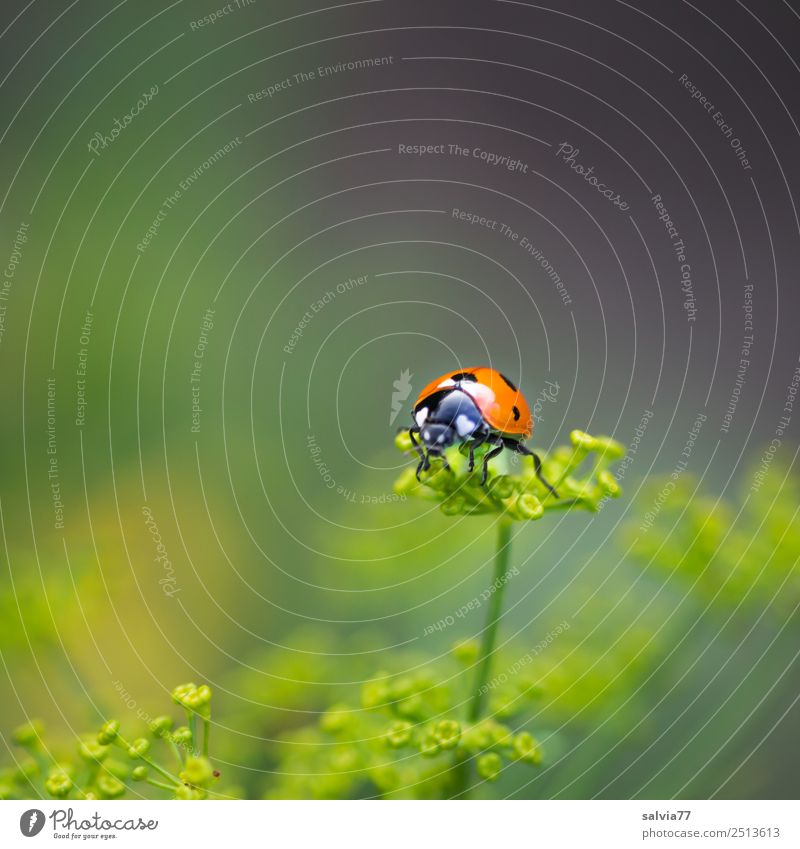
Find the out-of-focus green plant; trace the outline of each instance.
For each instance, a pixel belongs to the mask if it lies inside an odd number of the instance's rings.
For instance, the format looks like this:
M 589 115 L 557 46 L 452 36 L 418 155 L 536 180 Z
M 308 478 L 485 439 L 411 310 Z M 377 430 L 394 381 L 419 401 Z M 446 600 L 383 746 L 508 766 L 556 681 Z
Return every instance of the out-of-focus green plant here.
M 691 585 L 693 597 L 724 609 L 755 609 L 761 612 L 766 610 L 783 617 L 793 612 L 800 601 L 800 536 L 797 532 L 800 480 L 776 459 L 766 475 L 760 475 L 758 467 L 743 476 L 746 486 L 738 505 L 698 492 L 698 482 L 688 475 L 675 482 L 670 478 L 653 480 L 643 495 L 644 519 L 628 526 L 625 532 L 636 557 L 683 586 Z
M 466 721 L 463 709 L 471 694 L 458 667 L 473 664 L 480 646 L 475 642 L 457 644 L 449 659 L 413 671 L 396 674 L 379 673 L 361 686 L 358 703 L 338 702 L 323 713 L 317 725 L 301 728 L 285 739 L 278 771 L 280 778 L 267 794 L 271 798 L 337 798 L 382 796 L 389 798 L 442 798 L 461 792 L 459 763 L 474 758 L 480 780 L 495 781 L 503 769 L 514 763 L 536 766 L 543 760 L 539 742 L 528 732 L 517 728 L 541 693 L 520 679 L 521 691 L 494 715 Z
M 175 688 L 172 694 L 173 701 L 184 708 L 187 724 L 175 728 L 173 718 L 166 714 L 150 720 L 147 735 L 134 738 L 123 737 L 118 719 L 109 719 L 95 732 L 82 735 L 76 741 L 77 757 L 60 757 L 53 754 L 45 739 L 43 723 L 34 720 L 16 729 L 13 738 L 25 755 L 15 759 L 16 767 L 0 770 L 0 798 L 117 799 L 129 793 L 144 795 L 133 785 L 147 785 L 157 789 L 159 795 L 177 799 L 198 799 L 228 795 L 212 790 L 220 776 L 208 758 L 211 690 L 207 685 L 186 684 Z M 197 719 L 203 723 L 203 735 L 198 734 Z M 175 765 L 167 767 L 165 757 Z
M 662 597 L 673 611 L 658 629 L 662 641 L 673 646 L 660 658 L 654 655 L 649 685 L 657 699 L 661 731 L 649 742 L 643 739 L 642 762 L 660 747 L 667 761 L 648 781 L 644 791 L 664 799 L 677 792 L 693 799 L 706 786 L 723 787 L 732 799 L 781 795 L 792 780 L 791 757 L 784 768 L 779 762 L 784 744 L 774 740 L 772 749 L 748 760 L 748 770 L 741 770 L 735 752 L 727 762 L 718 757 L 745 716 L 758 715 L 765 726 L 777 724 L 796 698 L 796 680 L 782 672 L 790 667 L 796 648 L 797 609 L 800 602 L 800 537 L 797 532 L 800 509 L 800 480 L 795 469 L 768 448 L 761 461 L 742 470 L 737 487 L 719 496 L 688 473 L 650 478 L 632 512 L 638 517 L 627 524 L 619 542 L 636 574 L 643 577 L 653 597 Z M 675 784 L 673 763 L 686 756 L 692 764 L 711 764 Z M 714 700 L 705 704 L 701 720 L 681 734 L 693 704 L 713 692 Z M 780 658 L 773 666 L 765 661 L 764 643 Z M 609 788 L 615 797 L 626 792 L 623 780 Z M 640 732 L 640 721 L 634 721 L 630 734 Z
M 491 676 L 503 595 L 508 583 L 512 522 L 538 520 L 549 510 L 574 508 L 596 511 L 605 500 L 620 496 L 620 487 L 607 466 L 624 455 L 624 447 L 610 437 L 595 437 L 573 430 L 570 445 L 558 448 L 542 458 L 542 471 L 559 495 L 551 493 L 526 463 L 517 474 L 492 473 L 483 487 L 479 470 L 487 446 L 475 450 L 475 472 L 469 469 L 466 446 L 450 448 L 444 458 L 434 458 L 418 480 L 414 468 L 405 469 L 394 486 L 397 494 L 437 501 L 447 516 L 495 514 L 497 521 L 497 548 L 482 640 L 459 653 L 474 676 L 474 687 L 455 683 L 455 677 L 441 670 L 395 676 L 380 673 L 362 688 L 360 709 L 347 701 L 336 705 L 323 715 L 319 728 L 302 728 L 289 737 L 278 770 L 283 777 L 269 795 L 292 798 L 318 797 L 329 798 L 370 795 L 431 798 L 467 796 L 473 784 L 473 770 L 481 781 L 495 781 L 508 764 L 517 761 L 537 766 L 543 760 L 540 745 L 529 731 L 497 721 L 515 717 L 540 691 L 520 677 L 514 685 L 523 687 L 501 701 L 488 699 L 497 682 Z M 409 454 L 414 449 L 407 431 L 399 433 L 395 444 Z
M 359 690 L 346 683 L 323 687 L 319 693 L 310 685 L 296 687 L 290 701 L 321 717 L 320 721 L 286 731 L 288 713 L 262 708 L 247 715 L 282 723 L 281 744 L 250 747 L 252 770 L 269 770 L 265 791 L 269 798 L 442 798 L 455 794 L 454 758 L 465 748 L 422 752 L 427 730 L 434 730 L 438 722 L 456 719 L 463 731 L 472 726 L 464 718 L 470 698 L 480 642 L 472 640 L 459 642 L 440 660 L 432 660 L 418 649 L 392 650 L 381 660 L 387 670 L 371 676 Z M 592 588 L 587 588 L 581 621 L 553 623 L 534 643 L 511 645 L 496 652 L 491 680 L 484 686 L 486 697 L 484 730 L 500 725 L 516 736 L 535 726 L 534 736 L 543 762 L 548 763 L 569 744 L 584 740 L 590 728 L 593 757 L 598 757 L 647 711 L 639 686 L 662 648 L 646 626 L 620 628 L 619 621 L 630 622 L 636 615 L 640 601 L 612 601 L 621 617 L 608 620 L 609 627 L 598 630 L 592 642 L 604 649 L 592 651 L 585 643 L 585 636 L 607 613 L 612 603 L 590 598 Z M 485 795 L 492 790 L 491 781 L 476 766 L 482 754 L 499 754 L 503 767 L 504 791 L 529 781 L 532 761 L 511 757 L 493 746 L 471 755 L 477 777 L 470 784 Z M 328 679 L 359 679 L 370 655 L 347 656 L 326 655 Z M 312 655 L 294 659 L 291 668 L 296 675 L 319 675 L 319 657 Z M 420 698 L 429 715 L 426 721 L 409 719 L 408 711 L 415 708 L 415 693 L 407 692 L 411 682 L 411 689 L 422 687 Z M 316 630 L 316 646 L 334 643 L 335 633 Z M 411 724 L 414 733 L 408 736 L 394 721 Z M 652 725 L 644 722 L 641 731 L 644 739 L 653 733 Z M 257 727 L 251 719 L 239 724 L 254 732 Z M 549 774 L 548 781 L 557 788 L 557 774 Z M 383 687 L 384 701 L 374 699 Z M 397 701 L 397 697 L 411 698 L 410 704 Z

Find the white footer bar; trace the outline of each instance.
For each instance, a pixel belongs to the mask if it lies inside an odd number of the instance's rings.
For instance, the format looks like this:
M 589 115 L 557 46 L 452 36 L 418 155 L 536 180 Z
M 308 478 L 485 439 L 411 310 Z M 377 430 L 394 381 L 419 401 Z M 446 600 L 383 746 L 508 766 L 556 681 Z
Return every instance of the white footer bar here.
M 349 849 L 423 849 L 452 846 L 458 849 L 526 849 L 560 847 L 624 849 L 635 846 L 722 849 L 726 847 L 774 847 L 778 849 L 800 847 L 800 803 L 793 801 L 544 801 L 351 802 L 275 801 L 212 802 L 138 801 L 96 802 L 8 801 L 0 803 L 0 847 L 66 844 L 163 847 L 218 846 L 222 849 L 245 847 L 325 847 Z

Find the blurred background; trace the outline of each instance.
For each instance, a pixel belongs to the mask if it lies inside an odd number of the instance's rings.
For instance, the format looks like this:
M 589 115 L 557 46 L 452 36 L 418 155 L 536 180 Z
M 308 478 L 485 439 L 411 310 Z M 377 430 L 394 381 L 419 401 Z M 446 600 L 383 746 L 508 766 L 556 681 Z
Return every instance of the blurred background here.
M 536 412 L 535 447 L 546 454 L 577 429 L 614 436 L 627 450 L 617 475 L 625 495 L 594 514 L 565 512 L 517 527 L 496 668 L 513 665 L 563 622 L 569 625 L 524 671 L 537 694 L 526 723 L 543 745 L 541 767 L 507 769 L 490 793 L 505 797 L 794 797 L 798 748 L 797 422 L 798 351 L 797 63 L 798 14 L 787 4 L 560 2 L 358 2 L 336 5 L 236 0 L 221 9 L 205 2 L 10 2 L 0 20 L 2 98 L 0 350 L 4 415 L 0 443 L 0 729 L 6 766 L 19 762 L 10 731 L 35 716 L 46 723 L 54 751 L 74 749 L 75 737 L 113 715 L 133 728 L 169 708 L 172 687 L 189 679 L 212 686 L 214 760 L 239 795 L 350 796 L 403 792 L 405 780 L 333 783 L 320 716 L 334 704 L 358 705 L 360 688 L 377 673 L 410 674 L 433 664 L 457 688 L 471 671 L 449 651 L 482 631 L 484 610 L 433 630 L 487 587 L 494 540 L 492 518 L 446 517 L 433 505 L 397 496 L 392 484 L 409 461 L 393 444 L 421 387 L 450 368 L 491 364 L 517 382 Z

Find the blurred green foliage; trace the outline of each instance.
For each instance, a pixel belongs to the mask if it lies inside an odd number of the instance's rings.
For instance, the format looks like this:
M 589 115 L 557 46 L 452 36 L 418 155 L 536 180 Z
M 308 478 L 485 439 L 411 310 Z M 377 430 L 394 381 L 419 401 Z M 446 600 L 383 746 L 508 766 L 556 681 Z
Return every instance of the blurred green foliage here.
M 651 480 L 642 490 L 613 546 L 600 546 L 590 568 L 581 569 L 551 593 L 539 584 L 543 568 L 529 564 L 524 532 L 515 539 L 518 568 L 510 583 L 507 621 L 494 660 L 485 713 L 474 723 L 466 717 L 477 657 L 475 611 L 421 637 L 420 620 L 359 624 L 316 623 L 286 632 L 278 642 L 246 651 L 215 679 L 212 759 L 180 763 L 172 746 L 189 732 L 189 723 L 160 736 L 124 718 L 126 748 L 98 741 L 96 734 L 65 736 L 51 717 L 52 744 L 35 722 L 13 739 L 7 725 L 2 731 L 10 754 L 0 775 L 0 793 L 12 797 L 141 795 L 294 798 L 438 798 L 452 794 L 464 759 L 472 763 L 469 785 L 479 797 L 699 796 L 726 781 L 724 795 L 778 795 L 791 789 L 776 751 L 757 752 L 741 771 L 741 717 L 759 696 L 753 723 L 770 722 L 794 691 L 790 676 L 781 677 L 796 646 L 798 586 L 798 478 L 776 461 L 755 492 L 749 471 L 735 500 L 711 498 L 686 474 L 659 500 L 669 478 Z M 38 591 L 42 581 L 34 570 L 0 598 L 9 617 L 6 647 L 36 645 L 38 661 L 52 669 L 63 638 L 81 647 L 75 635 L 52 627 L 51 607 Z M 485 563 L 492 554 L 478 532 L 474 549 L 485 565 L 462 587 L 446 588 L 457 567 L 424 578 L 444 596 L 427 621 L 441 610 L 454 612 L 489 583 Z M 495 473 L 481 499 L 502 497 L 499 512 L 466 520 L 482 532 L 522 490 L 538 486 L 525 463 L 509 495 L 506 470 Z M 410 483 L 415 495 L 440 503 L 452 497 L 453 478 L 434 468 L 421 484 Z M 396 532 L 396 543 L 438 531 L 449 521 L 434 511 Z M 59 684 L 70 717 L 95 713 L 65 677 Z M 596 471 L 571 474 L 573 496 L 591 486 L 596 505 L 604 502 Z M 49 594 L 63 593 L 62 616 L 75 595 L 61 576 L 44 575 Z M 143 738 L 150 744 L 145 753 L 181 783 L 176 786 L 138 758 Z M 398 566 L 367 563 L 353 568 L 352 580 L 377 567 L 396 575 Z M 72 572 L 80 587 L 94 579 L 80 563 Z M 14 626 L 18 602 L 24 606 L 25 632 Z M 387 549 L 379 534 L 366 539 L 378 554 Z M 548 456 L 544 468 L 553 481 L 561 476 Z M 429 550 L 447 555 L 447 534 Z M 220 765 L 221 779 L 208 778 L 209 764 Z M 349 611 L 354 597 L 343 592 L 341 611 Z M 413 516 L 413 501 L 391 508 Z M 547 552 L 554 563 L 558 558 L 557 540 Z M 543 492 L 532 492 L 544 506 L 550 498 Z M 740 686 L 745 665 L 749 686 Z M 692 783 L 674 776 L 697 775 Z
M 528 731 L 513 731 L 539 694 L 527 680 L 516 681 L 517 695 L 506 702 L 500 715 L 509 725 L 488 716 L 470 724 L 462 719 L 470 692 L 446 658 L 432 666 L 396 674 L 380 673 L 360 686 L 359 703 L 336 703 L 323 713 L 316 725 L 302 728 L 286 738 L 280 748 L 279 779 L 267 795 L 272 798 L 343 798 L 380 796 L 390 798 L 445 798 L 457 791 L 458 766 L 467 758 L 476 757 L 479 778 L 494 782 L 507 765 L 517 762 L 537 766 L 543 759 L 539 744 Z M 457 646 L 453 657 L 467 664 L 474 662 L 478 644 L 471 643 Z
M 75 755 L 58 752 L 60 747 L 51 749 L 42 722 L 34 720 L 16 728 L 12 735 L 16 749 L 13 766 L 0 771 L 0 798 L 117 799 L 130 794 L 137 797 L 157 795 L 183 800 L 233 796 L 230 789 L 221 791 L 216 787 L 220 774 L 208 759 L 211 691 L 207 685 L 185 684 L 175 688 L 172 701 L 184 708 L 187 724 L 175 728 L 173 718 L 165 713 L 148 721 L 147 736 L 124 737 L 118 719 L 107 719 L 97 731 L 80 735 L 75 742 Z M 203 724 L 203 732 L 199 733 L 198 721 Z
M 784 465 L 777 461 L 769 474 L 761 477 L 754 466 L 743 478 L 745 484 L 734 503 L 703 493 L 695 479 L 688 474 L 669 487 L 668 497 L 658 498 L 672 480 L 657 480 L 648 486 L 643 497 L 648 504 L 660 506 L 656 515 L 646 516 L 646 523 L 629 524 L 624 536 L 632 545 L 632 554 L 670 580 L 691 591 L 695 600 L 728 611 L 740 609 L 784 618 L 796 610 L 800 601 L 800 534 L 798 530 L 798 511 L 800 507 L 800 480 Z

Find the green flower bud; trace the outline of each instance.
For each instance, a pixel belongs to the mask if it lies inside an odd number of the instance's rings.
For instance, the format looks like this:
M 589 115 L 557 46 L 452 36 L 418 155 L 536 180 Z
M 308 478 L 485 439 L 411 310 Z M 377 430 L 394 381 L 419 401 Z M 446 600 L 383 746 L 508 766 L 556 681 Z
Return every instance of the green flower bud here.
M 180 779 L 184 782 L 194 786 L 203 786 L 211 781 L 213 777 L 213 767 L 207 758 L 203 757 L 187 757 L 183 770 L 179 775 Z
M 465 664 L 471 664 L 477 659 L 479 650 L 479 643 L 475 640 L 465 640 L 453 644 L 452 651 L 456 659 Z
M 339 705 L 329 708 L 320 718 L 320 728 L 327 733 L 335 733 L 343 731 L 352 724 L 353 718 L 353 712 L 345 705 Z
M 137 781 L 143 781 L 148 777 L 149 771 L 147 767 L 143 765 L 138 765 L 132 770 L 131 775 L 132 780 Z
M 536 496 L 529 493 L 522 493 L 515 501 L 513 507 L 514 511 L 520 518 L 530 520 L 536 520 L 541 518 L 544 514 L 544 508 L 542 504 Z
M 110 720 L 102 725 L 97 737 L 97 742 L 102 745 L 109 745 L 117 738 L 120 727 L 119 721 L 115 720 Z
M 187 696 L 185 704 L 188 708 L 196 712 L 203 717 L 210 717 L 210 704 L 212 692 L 208 685 L 201 685 L 192 693 Z
M 570 432 L 570 440 L 575 448 L 587 452 L 595 450 L 596 444 L 596 440 L 588 433 L 576 429 Z
M 124 784 L 118 779 L 113 776 L 105 774 L 101 774 L 98 778 L 96 783 L 100 797 L 104 799 L 115 799 L 124 795 L 126 788 Z
M 162 737 L 166 736 L 173 726 L 173 719 L 167 715 L 162 715 L 155 718 L 150 722 L 149 727 L 152 734 L 157 737 Z
M 188 726 L 180 726 L 172 733 L 171 738 L 172 742 L 179 746 L 183 746 L 189 744 L 192 739 L 192 734 Z
M 621 459 L 625 454 L 625 447 L 619 442 L 608 436 L 598 436 L 594 438 L 594 449 L 598 454 L 603 455 L 605 460 L 611 461 Z
M 138 759 L 147 754 L 150 748 L 150 742 L 145 738 L 139 738 L 131 744 L 128 750 L 128 754 L 131 759 Z
M 202 685 L 198 687 L 192 683 L 180 685 L 173 690 L 172 695 L 173 700 L 188 710 L 195 712 L 206 718 L 210 715 L 210 703 L 212 692 L 208 685 Z
M 424 757 L 429 758 L 434 757 L 440 752 L 440 743 L 434 734 L 430 733 L 424 736 L 420 742 L 419 747 L 420 754 Z
M 434 731 L 434 735 L 440 747 L 445 750 L 454 748 L 459 742 L 461 735 L 461 727 L 460 723 L 454 720 L 445 719 L 438 722 Z
M 619 497 L 621 493 L 621 489 L 614 476 L 609 470 L 601 470 L 597 476 L 598 484 L 605 494 L 611 497 Z
M 489 781 L 495 781 L 498 777 L 502 768 L 502 761 L 499 755 L 493 752 L 491 752 L 480 756 L 477 760 L 476 766 L 479 776 Z
M 66 771 L 60 768 L 53 768 L 45 782 L 45 790 L 52 797 L 60 799 L 65 799 L 69 794 L 73 788 L 73 781 Z
M 35 719 L 14 729 L 12 737 L 18 745 L 25 747 L 37 747 L 41 745 L 41 740 L 44 733 L 44 728 L 43 723 L 39 720 Z
M 542 758 L 542 753 L 537 741 L 529 732 L 521 732 L 514 737 L 512 745 L 512 750 L 515 757 L 528 763 L 535 765 L 541 764 Z
M 185 706 L 185 700 L 195 692 L 197 688 L 194 683 L 186 683 L 178 686 L 174 688 L 171 695 L 174 702 L 182 706 Z
M 178 800 L 197 800 L 203 798 L 203 793 L 193 786 L 182 784 L 176 788 L 174 798 Z
M 451 489 L 453 480 L 452 475 L 444 470 L 440 460 L 433 458 L 431 462 L 431 466 L 429 470 L 423 470 L 420 475 L 422 483 L 426 486 L 443 493 L 448 493 Z
M 515 491 L 515 483 L 511 476 L 507 475 L 496 475 L 489 481 L 489 490 L 492 496 L 498 499 L 503 500 L 511 497 Z
M 384 706 L 389 699 L 389 688 L 385 677 L 378 677 L 362 685 L 361 692 L 361 701 L 363 708 L 372 709 Z
M 448 497 L 440 503 L 440 508 L 443 513 L 448 516 L 454 516 L 464 513 L 467 506 L 467 502 L 465 497 L 459 493 L 456 493 Z
M 200 704 L 206 704 L 210 703 L 212 695 L 212 690 L 208 685 L 204 684 L 197 687 L 196 697 Z
M 391 724 L 385 733 L 385 738 L 388 744 L 393 748 L 399 748 L 408 745 L 411 740 L 412 724 L 403 720 L 398 720 Z
M 395 437 L 395 444 L 398 449 L 404 452 L 411 452 L 414 448 L 410 434 L 408 430 L 400 430 Z
M 12 784 L 4 781 L 0 782 L 0 801 L 4 801 L 9 800 L 14 798 L 15 793 L 15 789 Z
M 109 752 L 109 746 L 98 743 L 95 739 L 89 738 L 79 742 L 78 747 L 78 754 L 85 761 L 93 763 L 103 761 L 107 756 Z

